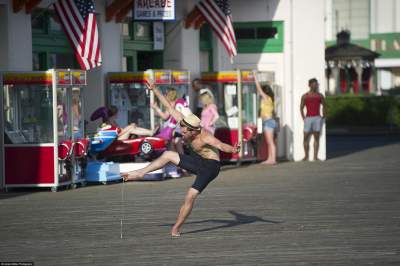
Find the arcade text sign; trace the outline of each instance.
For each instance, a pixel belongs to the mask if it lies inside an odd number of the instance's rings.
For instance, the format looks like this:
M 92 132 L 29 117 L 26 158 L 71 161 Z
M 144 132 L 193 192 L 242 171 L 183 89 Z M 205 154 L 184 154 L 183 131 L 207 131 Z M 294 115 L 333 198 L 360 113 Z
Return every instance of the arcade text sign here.
M 154 20 L 158 21 L 169 20 L 175 20 L 175 0 L 134 0 L 134 9 L 133 11 L 135 20 Z

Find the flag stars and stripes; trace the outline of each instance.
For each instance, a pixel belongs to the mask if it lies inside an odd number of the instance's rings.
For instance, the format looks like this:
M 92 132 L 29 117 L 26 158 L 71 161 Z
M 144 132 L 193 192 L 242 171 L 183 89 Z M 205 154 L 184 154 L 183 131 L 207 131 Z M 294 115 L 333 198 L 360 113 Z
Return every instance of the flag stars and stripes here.
M 228 0 L 202 0 L 195 6 L 201 14 L 204 19 L 211 27 L 224 46 L 228 53 L 232 62 L 233 57 L 237 55 L 237 45 L 234 31 L 232 23 L 230 5 Z
M 87 70 L 101 65 L 101 55 L 99 37 L 95 14 L 94 1 L 92 0 L 59 0 L 53 4 L 62 26 L 74 51 L 78 61 L 82 69 Z

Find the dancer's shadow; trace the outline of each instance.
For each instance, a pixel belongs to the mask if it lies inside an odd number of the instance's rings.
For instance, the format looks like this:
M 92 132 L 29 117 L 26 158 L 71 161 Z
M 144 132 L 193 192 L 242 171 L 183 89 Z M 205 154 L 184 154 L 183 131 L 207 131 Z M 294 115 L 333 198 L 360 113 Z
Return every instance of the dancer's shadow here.
M 215 230 L 232 227 L 247 224 L 251 224 L 256 222 L 271 223 L 276 224 L 283 223 L 280 221 L 267 220 L 256 216 L 251 216 L 239 213 L 235 211 L 229 211 L 229 213 L 233 215 L 235 219 L 210 219 L 198 221 L 194 221 L 185 223 L 186 224 L 194 224 L 213 223 L 222 224 L 220 225 L 219 225 L 207 228 L 195 230 L 183 233 L 186 234 L 197 233 L 210 231 Z M 172 224 L 167 224 L 169 225 L 164 224 L 160 226 L 172 226 Z

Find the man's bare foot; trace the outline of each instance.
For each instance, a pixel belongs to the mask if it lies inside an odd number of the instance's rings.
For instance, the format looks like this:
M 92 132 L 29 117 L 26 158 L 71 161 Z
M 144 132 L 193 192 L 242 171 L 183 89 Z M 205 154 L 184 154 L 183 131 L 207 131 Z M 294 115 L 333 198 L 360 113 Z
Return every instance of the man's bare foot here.
M 181 234 L 178 229 L 172 228 L 171 232 L 171 236 L 174 237 L 180 237 L 181 235 Z
M 130 181 L 139 180 L 143 179 L 144 175 L 145 174 L 143 174 L 139 171 L 132 171 L 130 172 L 129 172 L 121 174 L 121 175 L 123 178 L 125 182 Z
M 301 160 L 304 161 L 308 161 L 308 157 L 305 157 Z

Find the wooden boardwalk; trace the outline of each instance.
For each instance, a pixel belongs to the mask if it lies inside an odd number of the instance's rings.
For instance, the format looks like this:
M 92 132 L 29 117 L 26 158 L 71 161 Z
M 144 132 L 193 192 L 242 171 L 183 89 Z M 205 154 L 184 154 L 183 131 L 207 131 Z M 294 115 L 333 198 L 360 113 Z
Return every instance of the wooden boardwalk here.
M 37 192 L 31 191 L 0 193 L 0 261 L 33 261 L 37 265 L 400 265 L 400 139 L 377 139 L 365 137 L 359 139 L 336 139 L 328 146 L 332 158 L 326 162 L 304 163 L 282 163 L 277 166 L 248 165 L 237 169 L 224 169 L 218 177 L 201 195 L 190 218 L 184 228 L 182 238 L 170 239 L 169 232 L 187 188 L 192 184 L 193 177 L 157 182 L 140 182 L 121 184 L 92 186 L 53 193 L 45 191 Z M 123 219 L 123 239 L 120 238 L 121 218 Z M 122 189 L 125 197 L 123 206 L 121 200 Z

